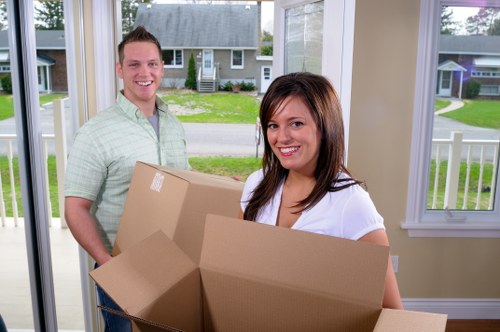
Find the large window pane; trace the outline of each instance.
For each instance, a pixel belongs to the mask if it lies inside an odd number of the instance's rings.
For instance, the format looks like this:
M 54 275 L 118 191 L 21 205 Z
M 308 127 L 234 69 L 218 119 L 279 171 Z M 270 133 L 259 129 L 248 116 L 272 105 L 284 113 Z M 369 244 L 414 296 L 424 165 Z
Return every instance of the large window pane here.
M 495 202 L 495 191 L 498 163 L 498 141 L 500 137 L 500 79 L 497 75 L 500 71 L 500 9 L 488 7 L 470 7 L 442 6 L 437 71 L 437 83 L 431 159 L 427 208 L 431 210 L 493 210 Z
M 285 73 L 305 71 L 322 74 L 323 29 L 323 1 L 319 1 L 313 3 L 302 5 L 285 10 Z

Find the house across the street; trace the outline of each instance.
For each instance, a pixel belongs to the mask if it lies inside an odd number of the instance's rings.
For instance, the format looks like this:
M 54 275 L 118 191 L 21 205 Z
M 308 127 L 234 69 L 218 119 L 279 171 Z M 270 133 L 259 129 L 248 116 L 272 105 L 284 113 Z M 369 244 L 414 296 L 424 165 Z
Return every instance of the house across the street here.
M 141 25 L 156 36 L 159 40 L 163 50 L 163 58 L 166 70 L 162 85 L 165 87 L 182 88 L 187 77 L 189 59 L 193 53 L 196 65 L 197 85 L 199 91 L 216 91 L 219 87 L 229 81 L 233 83 L 253 83 L 259 92 L 264 93 L 272 80 L 272 56 L 260 56 L 260 6 L 256 5 L 233 4 L 229 5 L 221 4 L 140 4 L 136 15 L 135 27 Z
M 447 97 L 466 98 L 467 81 L 472 80 L 477 80 L 480 84 L 480 89 L 478 98 L 485 99 L 500 99 L 500 36 L 495 36 L 473 35 L 469 36 L 455 35 L 441 35 L 440 42 L 438 69 L 438 78 L 436 90 L 437 96 Z
M 48 93 L 55 92 L 67 92 L 68 89 L 67 82 L 66 56 L 64 31 L 60 30 L 37 30 L 35 33 L 37 53 L 37 71 L 39 92 L 44 92 Z M 9 47 L 8 30 L 0 31 L 0 77 L 4 76 L 10 73 L 10 62 Z

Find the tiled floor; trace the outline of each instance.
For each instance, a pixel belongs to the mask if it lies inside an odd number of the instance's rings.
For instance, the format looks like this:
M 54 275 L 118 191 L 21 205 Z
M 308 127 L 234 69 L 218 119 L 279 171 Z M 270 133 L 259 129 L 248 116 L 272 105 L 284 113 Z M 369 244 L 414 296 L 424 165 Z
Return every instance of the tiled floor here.
M 0 281 L 0 312 L 9 331 L 33 331 L 33 321 L 26 247 L 24 228 L 22 222 L 16 228 L 12 219 L 9 219 L 4 227 L 0 226 L 0 260 L 1 264 Z M 82 297 L 81 293 L 78 251 L 78 246 L 68 229 L 61 229 L 58 220 L 55 220 L 50 232 L 56 306 L 59 330 L 83 331 L 84 327 Z

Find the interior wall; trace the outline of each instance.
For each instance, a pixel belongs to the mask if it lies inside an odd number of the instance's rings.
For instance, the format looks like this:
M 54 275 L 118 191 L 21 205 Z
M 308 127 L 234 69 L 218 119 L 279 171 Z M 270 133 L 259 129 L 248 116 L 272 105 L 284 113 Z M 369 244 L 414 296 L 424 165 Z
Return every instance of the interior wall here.
M 391 245 L 391 254 L 399 256 L 399 270 L 397 275 L 402 298 L 500 298 L 500 266 L 498 262 L 500 247 L 498 239 L 450 238 L 412 238 L 399 226 L 405 217 L 408 183 L 410 151 L 418 37 L 419 1 L 409 0 L 356 0 L 353 74 L 349 146 L 349 167 L 358 178 L 366 180 L 369 192 L 384 219 Z

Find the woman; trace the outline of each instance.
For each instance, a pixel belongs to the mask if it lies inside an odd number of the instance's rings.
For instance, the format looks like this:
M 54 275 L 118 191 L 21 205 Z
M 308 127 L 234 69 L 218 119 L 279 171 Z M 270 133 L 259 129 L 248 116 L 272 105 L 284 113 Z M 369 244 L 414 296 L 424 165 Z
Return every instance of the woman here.
M 304 72 L 289 74 L 279 77 L 273 81 L 263 98 L 260 108 L 260 120 L 262 125 L 264 142 L 263 168 L 250 175 L 246 182 L 241 202 L 244 219 L 269 224 L 349 239 L 363 241 L 381 245 L 389 245 L 382 218 L 377 211 L 367 192 L 361 187 L 362 183 L 351 176 L 344 163 L 344 133 L 341 109 L 338 97 L 332 85 L 324 76 Z M 395 275 L 389 258 L 383 305 L 387 308 L 403 309 Z

